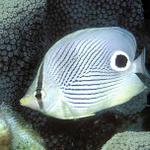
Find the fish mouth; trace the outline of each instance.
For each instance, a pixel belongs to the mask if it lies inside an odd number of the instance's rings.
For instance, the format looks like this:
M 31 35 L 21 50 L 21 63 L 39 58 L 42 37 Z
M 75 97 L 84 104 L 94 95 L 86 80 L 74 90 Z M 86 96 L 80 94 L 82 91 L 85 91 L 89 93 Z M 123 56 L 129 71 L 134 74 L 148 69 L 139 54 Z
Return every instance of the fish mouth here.
M 20 105 L 26 107 L 27 107 L 34 110 L 41 111 L 41 110 L 37 101 L 34 96 L 30 95 L 32 96 L 24 96 L 24 97 L 20 99 Z
M 25 106 L 27 106 L 29 103 L 29 98 L 30 100 L 29 95 L 28 97 L 24 97 L 20 99 L 20 105 Z

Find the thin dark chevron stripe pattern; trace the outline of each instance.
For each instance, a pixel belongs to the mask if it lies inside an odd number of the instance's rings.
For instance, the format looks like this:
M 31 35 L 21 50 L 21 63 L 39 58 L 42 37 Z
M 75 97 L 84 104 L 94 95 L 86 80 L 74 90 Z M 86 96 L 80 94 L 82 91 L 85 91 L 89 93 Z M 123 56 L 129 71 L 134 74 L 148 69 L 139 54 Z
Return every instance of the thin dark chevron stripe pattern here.
M 124 81 L 122 79 L 126 76 L 112 69 L 110 65 L 110 59 L 115 50 L 117 43 L 114 44 L 112 43 L 113 37 L 111 33 L 107 33 L 110 35 L 109 39 L 106 35 L 100 37 L 96 31 L 97 30 L 89 32 L 80 32 L 79 34 L 75 34 L 75 37 L 71 36 L 65 39 L 52 48 L 52 51 L 47 54 L 45 62 L 44 71 L 46 77 L 51 79 L 57 88 L 61 90 L 63 99 L 66 104 L 70 104 L 76 107 L 84 108 L 89 107 L 92 103 L 92 105 L 101 103 L 101 101 L 108 99 L 108 93 L 112 93 L 116 91 Z M 113 38 L 116 40 L 116 37 Z M 63 44 L 64 41 L 64 46 Z
M 90 65 L 89 62 L 90 64 L 90 58 L 88 57 L 92 57 L 90 56 L 94 55 L 95 51 L 97 47 L 96 46 L 99 44 L 99 43 L 94 46 L 96 47 L 91 47 L 92 48 L 91 50 L 89 46 L 88 49 L 90 51 L 87 55 L 83 57 L 79 58 L 78 62 L 76 62 L 76 66 L 71 66 L 73 67 L 69 69 L 71 70 L 70 74 L 67 75 L 68 79 L 67 77 L 66 80 L 63 82 L 68 81 L 68 82 L 72 81 L 72 79 L 76 80 L 74 79 L 78 78 L 76 77 L 80 75 L 80 77 L 83 73 L 80 71 L 84 71 L 88 69 Z M 82 58 L 82 60 L 80 59 Z
M 79 72 L 78 70 L 79 77 L 77 74 L 76 77 L 78 76 L 79 79 L 82 75 L 83 77 L 83 74 L 87 74 L 86 73 L 89 69 L 91 67 L 95 65 L 93 65 L 93 61 L 94 61 L 96 57 L 99 57 L 99 60 L 101 56 L 106 54 L 102 52 L 104 51 L 103 50 L 105 49 L 105 44 L 103 43 L 99 43 L 104 45 L 99 45 L 99 47 L 95 47 L 95 49 L 91 54 L 89 57 L 88 56 L 83 64 L 82 62 L 80 66 L 79 67 Z
M 88 42 L 85 46 L 84 44 L 83 51 L 83 53 L 79 54 L 78 55 L 78 51 L 81 51 L 79 50 L 83 47 L 81 45 L 80 49 L 75 53 L 77 53 L 77 55 L 75 59 L 73 59 L 75 60 L 71 62 L 68 67 L 63 74 L 63 75 L 60 82 L 62 85 L 65 85 L 67 80 L 69 79 L 67 78 L 71 75 L 70 74 L 69 72 L 73 70 L 74 69 L 72 69 L 75 64 L 77 68 L 78 64 L 78 61 L 83 57 L 85 57 L 83 56 L 88 54 L 88 51 L 86 51 L 86 47 L 90 44 L 90 40 L 89 42 L 87 41 Z M 85 54 L 84 52 L 85 50 Z
M 98 99 L 102 99 L 107 96 L 107 92 L 112 90 L 120 83 L 120 79 L 116 79 L 116 73 L 112 72 L 113 73 L 110 72 L 107 76 L 108 72 L 100 69 L 98 69 L 104 65 L 102 64 L 106 64 L 107 58 L 111 55 L 109 51 L 108 42 L 104 41 L 94 40 L 88 39 L 90 40 L 79 41 L 68 43 L 61 49 L 59 49 L 56 57 L 51 64 L 52 65 L 46 64 L 50 66 L 51 66 L 48 73 L 52 73 L 55 78 L 56 82 L 60 85 L 65 97 L 67 98 L 67 102 L 77 105 L 91 104 L 98 103 L 96 102 L 100 100 Z M 63 51 L 62 53 L 60 52 Z M 92 73 L 91 75 L 89 74 Z
M 74 43 L 70 43 L 68 44 L 60 50 L 62 51 L 60 52 L 58 52 L 54 61 L 50 63 L 52 64 L 50 65 L 49 64 L 46 66 L 50 66 L 53 67 L 53 69 L 49 68 L 46 69 L 49 70 L 54 74 L 55 74 L 57 67 L 57 65 L 56 64 L 61 61 L 59 60 L 63 57 L 64 53 L 65 53 L 69 52 L 66 50 L 69 49 L 73 46 Z M 49 60 L 51 60 L 50 58 Z
M 79 97 L 85 95 L 85 97 L 91 95 L 92 95 L 91 93 L 93 93 L 93 94 L 93 96 L 97 94 L 96 93 L 99 95 L 101 95 L 101 94 L 111 90 L 112 89 L 116 86 L 116 84 L 112 85 L 113 84 L 109 85 L 110 86 L 103 88 L 105 87 L 97 89 L 96 87 L 95 91 L 98 91 L 95 93 L 94 91 L 94 94 L 92 91 L 94 90 L 88 90 L 84 93 L 83 94 L 83 90 L 81 93 L 81 90 L 77 91 L 79 90 L 74 91 L 76 90 L 71 90 L 67 92 L 67 91 L 66 89 L 64 93 L 68 95 L 71 95 L 73 99 L 73 96 L 78 95 L 80 100 L 81 97 Z M 87 85 L 85 86 L 91 86 L 91 84 Z M 92 86 L 98 86 L 93 84 L 92 84 Z
M 67 59 L 63 58 L 62 60 L 58 60 L 56 61 L 60 63 L 58 64 L 56 63 L 52 65 L 55 65 L 55 70 L 53 71 L 55 71 L 54 74 L 55 74 L 56 71 L 56 76 L 58 73 L 59 72 L 66 67 L 63 66 L 67 66 L 71 61 L 72 56 L 76 55 L 74 53 L 76 47 L 75 47 L 79 42 L 80 44 L 80 41 L 76 43 L 74 41 L 71 46 L 72 47 L 68 47 L 70 48 L 68 49 L 63 50 L 67 52 L 66 53 L 65 57 L 67 57 Z M 72 51 L 69 49 L 74 49 Z M 83 41 L 84 44 L 86 41 Z
M 70 91 L 76 93 L 74 92 L 78 93 L 80 92 L 83 93 L 88 93 L 88 91 L 92 91 L 90 92 L 95 91 L 101 92 L 101 90 L 108 87 L 108 88 L 113 86 L 115 84 L 110 83 L 112 84 L 109 83 L 107 84 L 103 85 L 105 86 L 95 88 L 87 87 L 87 86 L 85 87 L 81 86 L 83 87 L 79 86 L 70 87 L 65 89 L 65 93 L 69 92 Z M 116 82 L 116 84 L 120 83 L 121 82 Z
M 85 90 L 87 89 L 83 90 L 82 88 L 82 92 L 80 89 L 80 91 L 74 90 L 70 90 L 72 92 L 69 92 L 69 90 L 66 90 L 64 93 L 70 95 L 68 94 L 73 95 L 87 95 L 98 94 L 102 94 L 100 93 L 107 91 L 103 89 L 108 89 L 106 90 L 111 89 L 112 89 L 113 85 L 115 88 L 116 83 L 115 85 L 110 84 L 112 85 L 110 85 L 106 87 L 106 86 L 102 88 L 96 89 L 91 89 L 93 90 L 89 89 L 91 90 Z

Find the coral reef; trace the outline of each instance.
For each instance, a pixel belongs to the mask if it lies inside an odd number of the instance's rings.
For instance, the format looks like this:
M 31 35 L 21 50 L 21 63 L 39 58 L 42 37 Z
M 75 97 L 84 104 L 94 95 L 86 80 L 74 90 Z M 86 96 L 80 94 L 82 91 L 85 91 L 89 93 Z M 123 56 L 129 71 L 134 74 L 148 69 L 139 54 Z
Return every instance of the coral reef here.
M 9 126 L 1 114 L 0 117 L 0 149 L 3 150 L 9 150 L 10 148 L 11 139 L 10 134 L 10 130 Z
M 106 143 L 103 147 L 102 150 L 149 150 L 150 148 L 150 132 L 138 132 L 126 131 L 128 132 L 119 133 L 114 136 L 108 141 Z
M 11 149 L 12 150 L 45 150 L 44 146 L 43 141 L 35 131 L 33 131 L 31 126 L 25 123 L 25 121 L 17 114 L 13 111 L 12 111 L 10 107 L 3 104 L 0 107 L 0 149 L 3 150 Z
M 0 99 L 7 104 L 12 105 L 13 109 L 23 116 L 29 124 L 32 124 L 33 128 L 39 132 L 46 142 L 48 149 L 87 149 L 95 149 L 100 145 L 104 144 L 104 141 L 108 140 L 116 131 L 124 122 L 125 117 L 121 116 L 117 118 L 112 113 L 108 113 L 100 117 L 95 118 L 69 122 L 56 120 L 52 118 L 49 118 L 37 112 L 19 106 L 19 99 L 23 96 L 34 76 L 38 65 L 45 52 L 54 42 L 66 34 L 79 29 L 88 27 L 115 26 L 119 25 L 128 29 L 133 32 L 139 37 L 138 29 L 143 27 L 143 10 L 141 0 L 99 0 L 86 0 L 82 1 L 72 0 L 27 0 L 4 0 L 0 2 L 0 92 Z M 133 106 L 134 113 L 138 112 L 144 108 L 145 101 L 140 100 L 136 109 L 136 99 L 128 105 L 124 105 L 124 109 L 120 109 L 122 113 L 128 115 Z M 100 137 L 102 137 L 104 140 L 100 142 Z M 20 130 L 20 126 L 16 128 Z M 128 110 L 130 106 L 129 112 L 126 107 Z

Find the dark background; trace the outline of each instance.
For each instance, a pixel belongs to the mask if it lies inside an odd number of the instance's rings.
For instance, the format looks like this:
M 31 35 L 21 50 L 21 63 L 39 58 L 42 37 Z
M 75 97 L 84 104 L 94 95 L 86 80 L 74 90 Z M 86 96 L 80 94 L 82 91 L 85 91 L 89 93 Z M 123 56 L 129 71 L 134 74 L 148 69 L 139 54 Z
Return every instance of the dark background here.
M 144 12 L 145 18 L 150 20 L 150 3 L 149 5 L 150 1 L 146 0 L 142 0 L 143 5 L 144 9 Z
M 144 10 L 145 24 L 148 31 L 150 32 L 150 1 L 146 0 L 142 0 Z M 150 34 L 149 35 L 150 37 Z

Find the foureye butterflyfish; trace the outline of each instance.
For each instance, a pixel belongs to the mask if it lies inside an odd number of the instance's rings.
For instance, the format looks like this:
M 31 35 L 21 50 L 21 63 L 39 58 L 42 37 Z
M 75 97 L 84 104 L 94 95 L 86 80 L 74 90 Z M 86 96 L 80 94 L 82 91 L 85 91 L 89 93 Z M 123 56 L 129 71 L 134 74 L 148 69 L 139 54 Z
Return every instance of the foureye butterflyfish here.
M 24 97 L 20 101 L 22 105 L 41 112 L 49 116 L 62 119 L 74 119 L 86 117 L 94 115 L 96 112 L 118 105 L 122 104 L 128 101 L 133 97 L 142 92 L 146 87 L 137 75 L 139 73 L 149 76 L 145 68 L 145 56 L 144 51 L 136 59 L 135 57 L 137 46 L 136 40 L 133 34 L 126 30 L 119 27 L 106 27 L 102 28 L 89 28 L 77 31 L 64 37 L 54 44 L 48 51 L 44 57 L 40 65 L 36 76 Z

